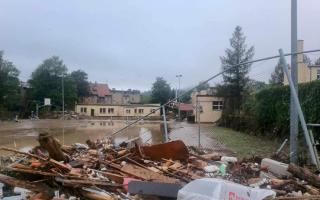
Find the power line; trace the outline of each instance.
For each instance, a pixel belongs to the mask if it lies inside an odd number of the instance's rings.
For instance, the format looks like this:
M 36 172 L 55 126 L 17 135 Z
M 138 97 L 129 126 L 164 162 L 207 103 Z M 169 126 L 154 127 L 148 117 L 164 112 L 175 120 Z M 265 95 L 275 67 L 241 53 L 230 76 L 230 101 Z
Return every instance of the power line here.
M 200 83 L 194 87 L 188 90 L 164 104 L 153 110 L 153 112 L 148 113 L 148 114 L 141 117 L 115 132 L 110 135 L 113 136 L 119 133 L 127 128 L 144 119 L 152 114 L 157 111 L 161 109 L 162 106 L 166 106 L 178 99 L 184 96 L 190 92 L 191 92 L 200 86 L 204 85 L 205 84 L 219 76 L 231 69 L 238 66 L 242 65 L 246 65 L 258 62 L 275 59 L 276 58 L 280 58 L 280 55 L 275 55 L 277 56 L 272 56 L 258 59 L 251 61 L 249 61 L 232 65 L 228 67 L 224 70 L 212 76 L 204 81 Z M 300 52 L 290 53 L 284 54 L 285 57 L 295 55 L 301 54 L 308 53 L 320 52 L 320 48 L 315 50 L 302 51 Z

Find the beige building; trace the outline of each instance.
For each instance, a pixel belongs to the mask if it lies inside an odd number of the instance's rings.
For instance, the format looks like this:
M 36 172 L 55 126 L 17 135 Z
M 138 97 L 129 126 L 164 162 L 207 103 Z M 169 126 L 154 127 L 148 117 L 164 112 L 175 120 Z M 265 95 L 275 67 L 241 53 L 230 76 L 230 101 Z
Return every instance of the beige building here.
M 160 106 L 160 104 L 143 104 L 121 105 L 112 105 L 90 104 L 92 105 L 86 104 L 79 104 L 75 106 L 75 112 L 83 116 L 100 117 L 104 117 L 127 118 L 125 117 L 133 118 L 137 118 L 145 115 L 151 112 L 153 112 L 149 117 L 152 119 L 159 119 L 160 117 L 160 110 L 161 109 L 157 110 Z
M 305 83 L 310 82 L 316 80 L 320 80 L 320 65 L 314 65 L 308 66 L 308 64 L 303 62 L 303 54 L 298 54 L 297 58 L 298 60 L 298 83 Z M 299 40 L 298 43 L 298 52 L 302 52 L 304 49 L 304 42 L 303 40 Z M 284 85 L 288 85 L 288 80 L 285 74 L 284 75 Z M 289 71 L 290 73 L 291 69 L 289 66 Z
M 201 123 L 213 123 L 218 121 L 221 117 L 224 103 L 224 99 L 222 97 L 218 97 L 213 95 L 212 89 L 207 89 L 209 90 L 203 90 L 199 92 L 196 92 L 196 91 L 191 94 L 191 98 L 193 107 L 193 113 L 195 117 L 195 122 L 201 121 L 199 122 Z

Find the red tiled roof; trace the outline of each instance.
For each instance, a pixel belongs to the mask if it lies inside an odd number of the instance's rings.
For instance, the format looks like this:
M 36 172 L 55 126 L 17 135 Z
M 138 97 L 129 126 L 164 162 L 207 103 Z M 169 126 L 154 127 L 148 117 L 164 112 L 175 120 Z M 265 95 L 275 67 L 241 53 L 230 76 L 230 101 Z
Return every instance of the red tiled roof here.
M 180 103 L 180 111 L 193 111 L 193 107 L 192 104 Z
M 93 83 L 94 84 L 90 84 L 90 93 L 93 95 L 97 95 L 99 97 L 104 97 L 110 95 L 110 90 L 107 84 Z

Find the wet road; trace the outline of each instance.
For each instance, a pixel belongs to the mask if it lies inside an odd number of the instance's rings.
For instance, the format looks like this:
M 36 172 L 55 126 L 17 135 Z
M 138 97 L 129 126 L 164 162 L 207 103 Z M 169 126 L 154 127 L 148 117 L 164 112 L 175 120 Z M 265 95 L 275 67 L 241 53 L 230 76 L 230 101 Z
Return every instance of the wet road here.
M 192 124 L 185 122 L 173 122 L 169 124 L 172 129 L 172 130 L 169 136 L 171 140 L 174 140 L 179 139 L 183 140 L 186 145 L 193 146 L 198 146 L 199 142 L 199 128 L 198 124 Z M 216 152 L 220 152 L 229 155 L 233 155 L 234 153 L 218 141 L 212 137 L 213 133 L 211 127 L 214 125 L 210 124 L 201 124 L 200 127 L 200 147 L 207 148 L 214 150 Z

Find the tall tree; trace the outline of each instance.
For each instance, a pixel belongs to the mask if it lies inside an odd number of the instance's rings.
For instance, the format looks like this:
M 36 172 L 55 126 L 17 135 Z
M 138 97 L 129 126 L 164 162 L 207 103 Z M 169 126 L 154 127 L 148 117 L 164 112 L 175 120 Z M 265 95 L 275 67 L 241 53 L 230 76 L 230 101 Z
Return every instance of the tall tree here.
M 73 106 L 77 98 L 77 95 L 75 83 L 73 79 L 67 72 L 67 67 L 63 63 L 63 61 L 58 57 L 54 56 L 45 60 L 44 60 L 32 74 L 31 78 L 29 81 L 33 91 L 33 98 L 38 101 L 43 102 L 43 98 L 51 98 L 51 102 L 53 106 L 57 107 L 60 109 L 62 105 L 62 78 L 64 83 L 64 93 L 65 105 L 67 109 L 72 109 Z
M 153 84 L 151 92 L 151 102 L 154 103 L 158 103 L 163 104 L 167 102 L 170 98 L 171 96 L 171 90 L 170 86 L 167 82 L 166 79 L 165 81 L 162 77 L 157 77 L 155 82 Z
M 78 71 L 73 71 L 71 74 L 71 76 L 75 82 L 76 86 L 77 93 L 77 97 L 80 98 L 88 96 L 89 92 L 89 88 L 88 77 L 87 73 L 81 70 L 76 70 Z
M 280 63 L 280 60 L 279 60 L 274 70 L 274 72 L 272 72 L 271 77 L 269 81 L 270 84 L 273 85 L 283 85 L 284 77 L 284 73 L 282 67 Z
M 247 48 L 246 42 L 246 38 L 244 35 L 240 26 L 237 26 L 234 31 L 231 39 L 230 40 L 230 46 L 232 47 L 226 49 L 225 52 L 226 56 L 220 57 L 222 65 L 222 70 L 226 72 L 223 73 L 223 84 L 225 100 L 225 107 L 229 108 L 225 110 L 231 114 L 236 114 L 236 113 L 240 114 L 240 108 L 242 104 L 243 100 L 247 93 L 246 88 L 248 81 L 249 81 L 248 74 L 251 64 L 247 64 L 241 65 L 231 68 L 230 66 L 249 61 L 253 58 L 254 54 L 254 47 Z
M 0 51 L 0 118 L 1 116 L 1 111 L 17 111 L 20 99 L 20 84 L 18 76 L 19 76 L 19 71 L 13 64 L 13 63 L 3 58 L 3 51 Z

